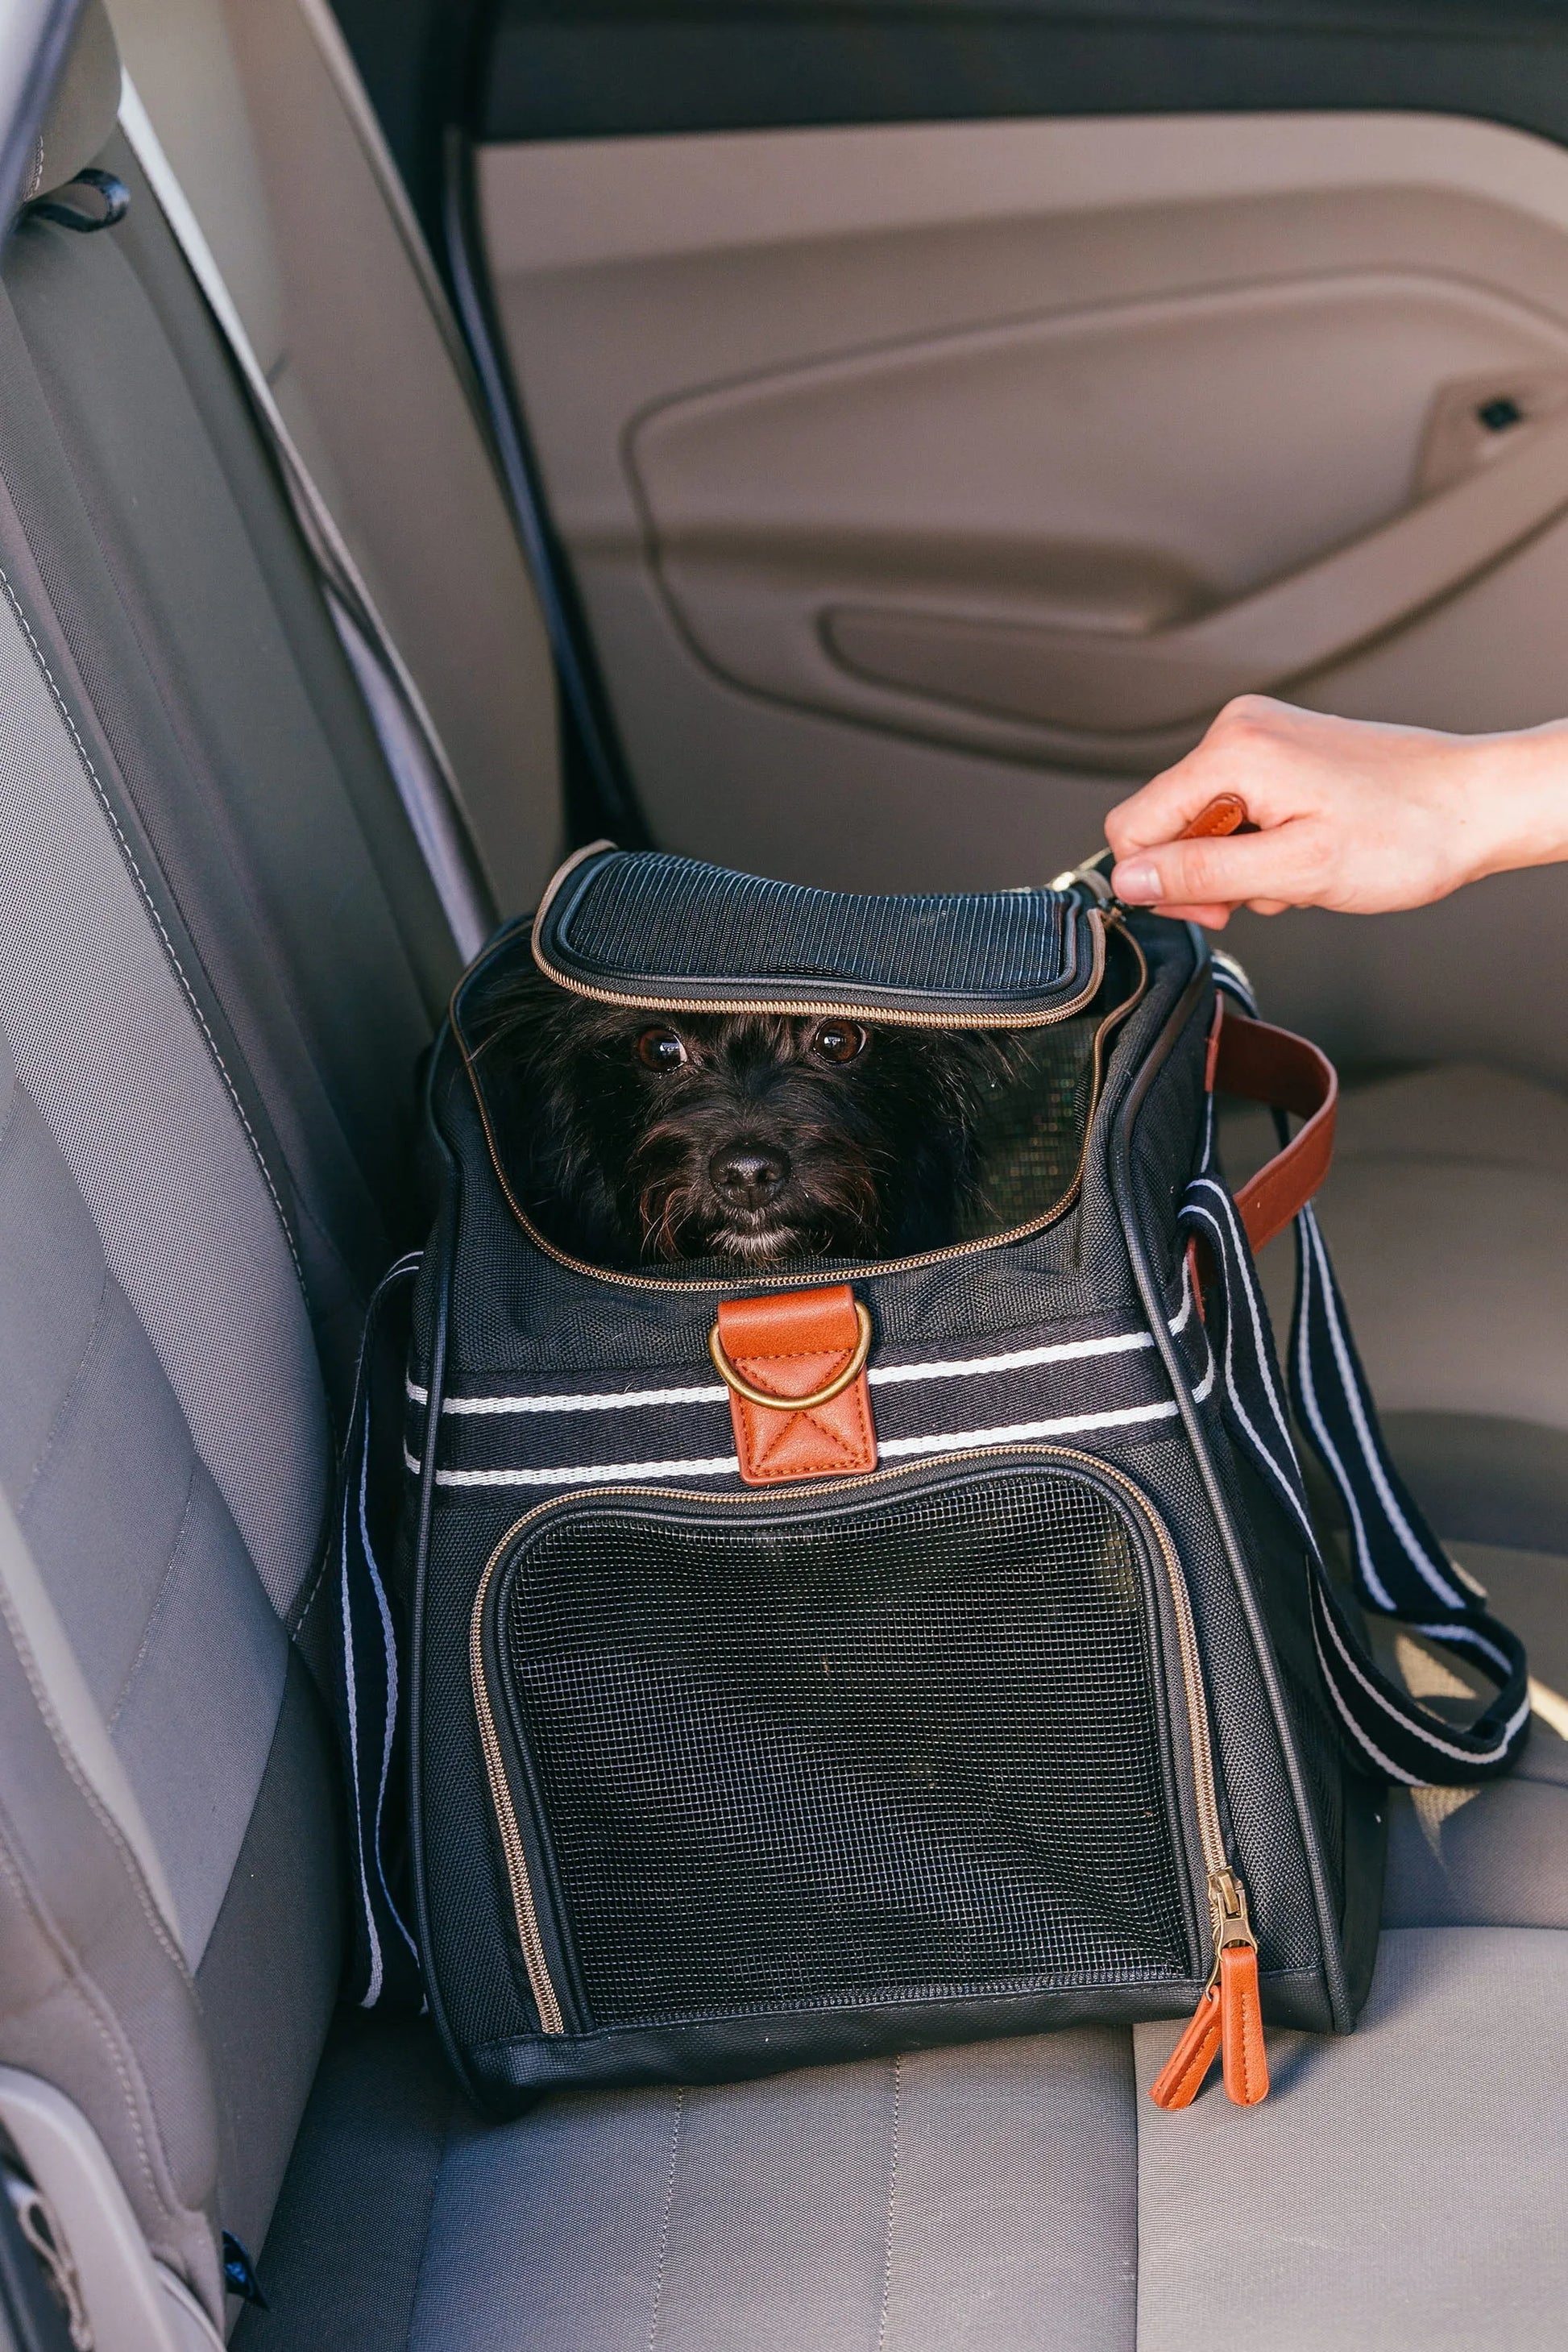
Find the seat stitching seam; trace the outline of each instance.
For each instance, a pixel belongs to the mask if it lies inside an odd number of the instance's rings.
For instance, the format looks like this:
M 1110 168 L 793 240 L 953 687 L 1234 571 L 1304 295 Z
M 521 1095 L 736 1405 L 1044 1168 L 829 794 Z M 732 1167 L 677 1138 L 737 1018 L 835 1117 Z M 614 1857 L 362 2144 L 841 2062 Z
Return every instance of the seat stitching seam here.
M 451 2147 L 454 2123 L 457 2116 L 459 2095 L 455 2084 L 450 2084 L 441 2127 L 440 2147 L 433 2168 L 424 2231 L 407 2307 L 407 2325 L 404 2338 L 405 2348 L 411 2342 L 428 2258 L 442 2176 Z
M 0 582 L 120 848 L 124 862 L 140 894 L 242 1126 L 275 1208 L 302 1293 L 305 1289 L 303 1268 L 282 1200 L 230 1072 L 154 901 L 139 864 L 6 573 L 0 568 Z
M 105 2047 L 121 2091 L 140 2164 L 151 2192 L 172 2219 L 176 2209 L 156 2176 L 121 2042 L 89 1990 L 89 1979 L 51 1916 L 40 1904 L 19 1865 L 12 1838 L 0 1834 L 0 1869 L 40 1931 L 53 1946 L 66 1980 L 85 2010 Z
M 193 1453 L 183 1509 L 158 1587 L 151 1604 L 142 1640 L 115 1696 L 106 1725 L 111 1735 L 153 1643 L 180 1559 L 185 1536 L 194 1507 L 199 1460 Z
M 171 1937 L 166 1922 L 146 1883 L 141 1865 L 121 1829 L 82 1769 L 51 1701 L 8 1592 L 0 1581 L 0 1612 L 37 1708 L 69 1778 L 120 1856 L 153 1935 L 194 1997 L 195 1987 L 184 1954 Z
M 330 1536 L 332 1497 L 328 1498 L 328 1534 L 323 1536 L 318 1564 L 302 1597 L 297 1597 L 292 1616 L 283 1621 L 291 1641 L 299 1643 L 302 1639 L 306 1621 L 326 1585 L 329 1572 L 334 1565 L 334 1556 Z
M 893 2269 L 894 2238 L 900 2152 L 900 2132 L 901 2104 L 901 2054 L 895 2054 L 892 2065 L 892 2103 L 886 2215 L 883 2275 L 876 2352 L 886 2352 L 890 2308 L 890 2295 Z
M 676 2091 L 668 2177 L 659 2240 L 647 2352 L 655 2352 L 662 2315 L 662 2300 L 670 2234 L 679 2153 L 684 2110 L 684 2086 L 677 2086 Z
M 66 1382 L 54 1414 L 28 1475 L 16 1508 L 18 1520 L 24 1519 L 45 1471 L 58 1445 L 62 1432 L 79 1397 L 91 1360 L 96 1354 L 105 1330 L 112 1275 L 105 1261 L 93 1317 L 79 1357 Z

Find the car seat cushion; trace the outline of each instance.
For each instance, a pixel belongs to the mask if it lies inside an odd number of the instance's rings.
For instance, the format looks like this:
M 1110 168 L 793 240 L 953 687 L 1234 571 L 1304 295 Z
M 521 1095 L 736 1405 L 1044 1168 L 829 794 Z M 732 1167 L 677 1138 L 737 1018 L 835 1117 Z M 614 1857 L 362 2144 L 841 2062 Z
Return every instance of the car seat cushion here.
M 1568 1934 L 1452 1927 L 1385 1932 L 1368 2007 L 1348 2047 L 1285 2032 L 1270 2042 L 1276 2096 L 1241 2119 L 1215 2099 L 1172 2117 L 1139 2103 L 1139 2352 L 1193 2352 L 1223 2337 L 1288 2352 L 1471 2352 L 1478 2343 L 1546 2344 L 1558 2339 L 1568 2290 L 1568 2175 L 1560 2160 L 1568 2060 L 1561 2025 L 1568 1995 Z M 1164 2029 L 1135 2029 L 1139 2085 L 1149 2084 L 1169 2048 Z
M 668 2352 L 1026 2352 L 1047 2322 L 1054 2352 L 1130 2352 L 1134 2340 L 1135 2126 L 1130 2040 L 1121 2030 L 1089 2030 L 795 2074 L 735 2086 L 558 2095 L 510 2125 L 488 2126 L 451 2090 L 427 2030 L 363 2020 L 345 2028 L 330 2050 L 261 2266 L 274 2315 L 241 2330 L 240 2344 L 332 2342 L 343 2352 L 407 2344 L 422 2352 L 516 2352 L 522 2345 L 604 2352 L 655 2342 Z M 368 2242 L 392 2194 L 413 2220 L 428 2210 L 428 2236 L 414 2260 L 393 2248 L 371 2257 L 381 2307 L 345 2297 L 332 2276 L 343 2246 Z M 405 2104 L 389 2115 L 389 2087 L 401 2082 Z M 363 2178 L 352 2152 L 369 2138 Z

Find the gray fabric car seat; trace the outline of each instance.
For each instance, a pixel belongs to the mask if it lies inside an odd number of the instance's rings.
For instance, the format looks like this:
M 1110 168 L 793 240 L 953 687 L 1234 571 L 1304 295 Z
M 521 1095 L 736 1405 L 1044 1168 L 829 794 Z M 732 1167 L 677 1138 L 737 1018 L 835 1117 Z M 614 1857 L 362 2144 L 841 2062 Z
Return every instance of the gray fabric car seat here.
M 405 822 L 388 807 L 383 758 L 224 352 L 122 142 L 101 151 L 133 190 L 130 215 L 116 230 L 83 237 L 38 221 L 16 230 L 6 258 L 0 346 L 6 430 L 0 457 L 16 589 L 66 701 L 79 694 L 106 738 L 94 765 L 154 911 L 232 1081 L 287 1225 L 336 1392 L 342 1393 L 368 1287 L 416 1223 L 411 1186 L 415 1065 L 457 968 L 451 940 Z
M 486 2129 L 467 2114 L 421 2030 L 349 2029 L 329 2050 L 266 2258 L 275 2315 L 247 2315 L 243 2347 L 479 2347 L 489 2352 L 1199 2352 L 1220 2337 L 1281 2352 L 1471 2352 L 1478 2342 L 1523 2349 L 1558 2340 L 1568 2244 L 1563 2158 L 1568 1938 L 1520 1929 L 1392 1930 L 1362 2027 L 1347 2043 L 1271 2035 L 1274 2094 L 1245 2115 L 1210 2093 L 1184 2115 L 1162 2114 L 1145 2094 L 1173 2040 L 1169 2028 L 1080 2032 L 683 2094 L 664 2090 L 555 2099 L 516 2124 Z
M 1562 2158 L 1568 2085 L 1563 2006 L 1568 1944 L 1568 1103 L 1551 1087 L 1505 1069 L 1456 1063 L 1351 1085 L 1342 1099 L 1338 1149 L 1318 1208 L 1395 1458 L 1456 1556 L 1527 1641 L 1533 1675 L 1558 1696 L 1510 1780 L 1480 1791 L 1394 1792 L 1383 1945 L 1372 2000 L 1352 2043 L 1342 2053 L 1278 2036 L 1272 2062 L 1280 2099 L 1243 2148 L 1209 2108 L 1179 2154 L 1149 2117 L 1141 2134 L 1140 2352 L 1187 2352 L 1224 2278 L 1227 2326 L 1292 2352 L 1413 2345 L 1449 2352 L 1484 2338 L 1521 2347 L 1556 2340 L 1565 2290 Z M 1291 1253 L 1279 1244 L 1261 1262 L 1278 1329 L 1288 1330 Z M 1226 1160 L 1238 1173 L 1272 1143 L 1250 1115 L 1226 1123 Z M 1140 2084 L 1153 2077 L 1163 2046 L 1145 2031 L 1137 2035 Z M 1405 1659 L 1434 1695 L 1454 1686 L 1433 1660 Z
M 1394 1796 L 1385 1917 L 1422 1927 L 1485 1922 L 1521 1927 L 1568 1927 L 1562 1845 L 1568 1788 L 1568 1102 L 1549 1086 L 1504 1069 L 1455 1063 L 1352 1084 L 1342 1094 L 1334 1165 L 1317 1205 L 1394 1454 L 1446 1543 L 1525 1639 L 1543 1708 L 1520 1769 L 1508 1781 L 1462 1800 Z M 1250 1110 L 1225 1118 L 1226 1164 L 1237 1177 L 1273 1149 L 1269 1123 Z M 1264 1255 L 1261 1270 L 1278 1332 L 1288 1333 L 1292 1281 L 1291 1250 L 1283 1242 Z M 1444 1669 L 1426 1659 L 1430 1690 L 1444 1690 Z
M 112 0 L 110 14 L 138 92 L 204 228 L 289 428 L 314 474 L 437 722 L 501 912 L 531 908 L 561 851 L 555 695 L 549 643 L 521 548 L 495 466 L 465 349 L 326 0 Z
M 722 2089 L 561 2098 L 498 2130 L 461 2108 L 425 2024 L 330 2019 L 341 1882 L 331 1767 L 317 1695 L 290 1638 L 319 1620 L 332 1411 L 364 1286 L 384 1251 L 415 1228 L 412 1073 L 454 961 L 439 913 L 226 355 L 122 147 L 107 147 L 133 196 L 121 228 L 82 237 L 35 219 L 12 242 L 0 284 L 0 1031 L 10 1054 L 0 1087 L 0 1482 L 16 1527 L 0 1518 L 0 2058 L 58 2081 L 97 2126 L 151 2243 L 212 2304 L 219 2222 L 258 2252 L 274 2310 L 244 2316 L 247 2347 L 581 2352 L 1024 2352 L 1024 2347 L 1188 2347 L 1239 2326 L 1276 2352 L 1334 2343 L 1417 2352 L 1488 2336 L 1550 2340 L 1568 2197 L 1555 2137 L 1568 2095 L 1568 1909 L 1549 1900 L 1568 1851 L 1549 1734 L 1531 1756 L 1540 1817 L 1498 1815 L 1487 1849 L 1509 1866 L 1458 1885 L 1451 1927 L 1414 1917 L 1429 1894 L 1407 1885 L 1363 2033 L 1338 2047 L 1280 2042 L 1276 2100 L 1244 2116 L 1212 2096 L 1186 2116 L 1160 2116 L 1138 2090 L 1171 2030 L 1067 2035 Z M 50 1675 L 7 1544 L 26 1546 L 76 1671 Z M 1434 1824 L 1442 1841 L 1508 1789 Z
M 612 2093 L 552 2100 L 517 2124 L 486 2126 L 465 2108 L 426 2026 L 384 2027 L 352 2022 L 330 2047 L 277 2220 L 266 2273 L 276 2316 L 249 2315 L 237 2340 L 250 2352 L 270 2346 L 478 2347 L 491 2352 L 642 2352 L 648 2344 L 701 2352 L 1121 2352 L 1135 2342 L 1138 2123 L 1130 2036 L 1094 2030 L 818 2071 L 721 2088 Z
M 167 1874 L 167 1918 L 44 1696 L 3 1718 L 0 2056 L 66 2087 L 110 2149 L 148 2240 L 209 2303 L 217 2294 L 214 2221 L 260 2237 L 336 1998 L 341 1877 L 332 1761 L 320 1701 L 294 1644 L 319 1584 L 332 1434 L 369 1284 L 416 1216 L 412 1179 L 416 1066 L 456 967 L 451 940 L 228 361 L 111 125 L 117 86 L 88 18 L 89 83 L 46 130 L 40 194 L 99 154 L 131 183 L 132 218 L 93 236 L 29 218 L 7 247 L 0 299 L 0 1275 L 6 1364 L 0 1393 L 0 1486 Z M 7 1669 L 40 1689 L 26 1630 L 8 1622 Z

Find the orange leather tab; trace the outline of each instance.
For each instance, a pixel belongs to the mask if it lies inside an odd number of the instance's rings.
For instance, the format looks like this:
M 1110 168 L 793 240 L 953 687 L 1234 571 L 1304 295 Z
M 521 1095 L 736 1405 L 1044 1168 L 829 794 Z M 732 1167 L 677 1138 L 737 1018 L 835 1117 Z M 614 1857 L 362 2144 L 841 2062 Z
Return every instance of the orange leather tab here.
M 1339 1085 L 1335 1069 L 1317 1046 L 1298 1035 L 1248 1017 L 1226 1000 L 1216 1048 L 1211 1052 L 1212 1088 L 1297 1114 L 1306 1121 L 1290 1140 L 1236 1194 L 1238 1212 L 1255 1254 L 1285 1228 L 1325 1180 L 1331 1160 Z
M 1251 833 L 1260 829 L 1248 817 L 1244 801 L 1235 793 L 1221 793 L 1206 803 L 1185 825 L 1176 838 L 1182 840 L 1226 836 L 1237 832 Z
M 1219 2002 L 1225 2090 L 1233 2103 L 1245 2105 L 1258 2104 L 1268 2095 L 1269 2084 L 1259 1991 L 1257 1949 L 1248 1944 L 1226 1945 L 1220 1953 Z
M 860 1337 L 854 1296 L 847 1284 L 826 1288 L 727 1301 L 718 1310 L 718 1334 L 726 1360 L 751 1387 L 779 1398 L 778 1408 L 757 1405 L 731 1388 L 730 1403 L 741 1476 L 749 1485 L 858 1474 L 876 1467 L 876 1442 L 866 1371 L 826 1403 L 803 1411 L 790 1408 L 790 1397 L 808 1397 L 831 1382 L 851 1360 Z
M 1152 2087 L 1149 2095 L 1156 2105 L 1168 2110 L 1183 2109 L 1193 2103 L 1222 2047 L 1222 2018 L 1220 1990 L 1217 1985 L 1206 1987 L 1195 2011 Z

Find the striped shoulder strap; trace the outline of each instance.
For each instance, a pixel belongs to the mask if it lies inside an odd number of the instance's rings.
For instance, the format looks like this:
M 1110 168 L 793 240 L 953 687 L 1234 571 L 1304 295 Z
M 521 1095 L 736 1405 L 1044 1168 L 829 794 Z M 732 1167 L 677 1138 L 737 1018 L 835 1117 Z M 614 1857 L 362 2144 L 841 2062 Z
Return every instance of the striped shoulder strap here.
M 371 1302 L 361 1349 L 351 1420 L 340 1466 L 334 1537 L 339 1604 L 335 1622 L 335 1700 L 349 1812 L 351 1899 L 347 1995 L 360 2006 L 419 2010 L 423 2005 L 422 1976 L 405 1880 L 405 1815 L 404 1759 L 406 1711 L 402 1700 L 399 1654 L 405 1643 L 395 1585 L 386 1570 L 403 1484 L 404 1381 L 408 1351 L 410 1298 L 422 1255 L 416 1251 L 398 1260 L 384 1276 Z
M 1350 1535 L 1355 1599 L 1366 1612 L 1399 1622 L 1479 1671 L 1497 1695 L 1469 1726 L 1458 1727 L 1436 1717 L 1381 1672 L 1329 1576 L 1308 1503 L 1249 1237 L 1259 1229 L 1223 1181 L 1215 1159 L 1211 1117 L 1201 1171 L 1186 1192 L 1179 1214 L 1184 1230 L 1203 1241 L 1218 1281 L 1208 1316 L 1222 1407 L 1237 1439 L 1300 1527 L 1309 1562 L 1314 1638 L 1324 1681 L 1352 1746 L 1372 1772 L 1405 1784 L 1474 1785 L 1508 1772 L 1528 1737 L 1531 1711 L 1525 1649 L 1444 1552 L 1386 1452 L 1374 1407 L 1318 1223 L 1309 1202 L 1294 1213 L 1298 1286 L 1288 1360 L 1293 1419 L 1339 1493 Z M 1226 971 L 1218 970 L 1219 985 L 1250 1014 L 1250 1003 Z

